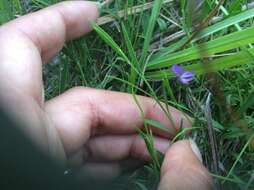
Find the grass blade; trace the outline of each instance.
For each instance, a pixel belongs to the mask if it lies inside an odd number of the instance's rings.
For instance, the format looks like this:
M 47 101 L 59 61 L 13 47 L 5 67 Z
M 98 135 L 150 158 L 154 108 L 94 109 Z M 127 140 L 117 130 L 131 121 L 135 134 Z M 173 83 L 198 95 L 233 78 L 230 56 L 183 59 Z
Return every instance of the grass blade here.
M 131 42 L 129 35 L 126 28 L 125 27 L 125 26 L 122 22 L 122 28 L 124 39 L 125 40 L 129 55 L 131 60 L 130 60 L 133 65 L 131 68 L 131 69 L 128 81 L 132 84 L 135 84 L 136 82 L 137 74 L 135 70 L 133 68 L 133 67 L 135 68 L 138 70 L 138 61 L 136 55 L 136 54 L 132 45 Z M 128 88 L 128 92 L 132 92 L 132 88 L 130 85 Z
M 224 20 L 219 22 L 204 29 L 194 38 L 192 42 L 196 42 L 196 41 L 213 34 L 217 32 L 227 28 L 231 26 L 239 23 L 243 21 L 251 18 L 254 17 L 254 9 L 250 9 L 233 16 L 229 17 Z M 173 52 L 183 45 L 185 41 L 189 38 L 187 37 L 185 37 L 180 40 L 172 45 L 168 47 L 163 49 L 154 55 L 153 56 L 154 60 L 156 60 L 156 59 L 169 54 Z
M 165 132 L 170 134 L 170 130 L 164 126 L 164 125 L 157 121 L 149 119 L 145 119 L 144 122 L 145 125 L 151 126 L 161 130 Z
M 154 3 L 151 16 L 150 15 L 150 19 L 148 23 L 148 27 L 145 35 L 145 39 L 142 50 L 140 59 L 139 63 L 140 61 L 141 68 L 143 68 L 144 64 L 146 58 L 150 43 L 154 29 L 156 22 L 160 12 L 162 6 L 163 0 L 155 0 Z
M 111 48 L 115 50 L 117 54 L 123 58 L 127 63 L 131 63 L 127 56 L 125 54 L 112 38 L 100 27 L 95 23 L 92 23 L 92 26 L 93 28 L 106 43 L 111 46 Z
M 243 46 L 254 42 L 254 27 L 252 28 L 251 28 L 236 32 L 205 43 L 201 44 L 197 46 L 186 49 L 181 51 L 162 58 L 152 62 L 147 65 L 147 69 L 159 69 L 159 68 L 171 66 L 171 65 L 185 62 L 197 59 L 202 59 L 204 54 L 206 58 L 215 54 L 223 52 Z M 203 47 L 207 47 L 205 49 L 201 48 Z
M 238 66 L 254 62 L 253 56 L 250 54 L 254 54 L 254 49 L 250 49 L 246 51 L 244 50 L 240 52 L 233 54 L 233 55 L 221 58 L 211 61 L 204 66 L 205 65 L 199 64 L 192 64 L 185 67 L 184 66 L 185 69 L 191 71 L 195 71 L 196 76 L 205 74 L 205 73 L 218 71 L 230 68 L 236 66 Z M 162 80 L 167 74 L 167 77 L 174 77 L 174 76 L 173 72 L 169 69 L 161 71 L 146 72 L 146 77 L 151 80 Z

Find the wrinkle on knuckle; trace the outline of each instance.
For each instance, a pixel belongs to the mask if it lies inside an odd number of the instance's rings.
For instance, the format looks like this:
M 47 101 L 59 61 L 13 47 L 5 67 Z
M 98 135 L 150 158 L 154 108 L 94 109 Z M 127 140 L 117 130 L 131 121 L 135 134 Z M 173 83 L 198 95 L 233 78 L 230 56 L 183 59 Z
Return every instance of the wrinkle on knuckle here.
M 56 8 L 55 13 L 58 17 L 59 23 L 60 24 L 62 29 L 61 32 L 62 30 L 62 35 L 61 37 L 63 42 L 65 42 L 67 35 L 67 22 L 64 14 L 58 9 L 57 10 Z
M 94 131 L 96 131 L 103 126 L 104 126 L 104 118 L 103 118 L 101 113 L 100 115 L 100 110 L 97 104 L 96 103 L 95 99 L 92 97 L 88 97 L 87 100 L 89 107 L 88 105 L 91 115 L 90 113 L 91 117 L 91 122 L 92 126 L 91 128 L 93 132 L 92 133 L 92 134 L 97 133 Z
M 133 135 L 130 146 L 129 152 L 129 156 L 134 157 L 136 157 L 137 153 L 137 145 L 136 147 L 137 142 L 139 139 L 138 140 L 139 136 L 137 135 Z
M 71 89 L 67 92 L 74 96 L 80 96 L 82 99 L 81 103 L 82 101 L 83 106 L 81 106 L 82 107 L 85 109 L 87 109 L 86 114 L 87 112 L 87 117 L 90 121 L 91 125 L 91 135 L 93 136 L 97 133 L 98 129 L 99 128 L 103 126 L 105 122 L 103 116 L 102 118 L 102 114 L 100 112 L 99 106 L 96 102 L 96 95 L 95 97 L 96 92 L 92 89 L 84 87 L 75 87 Z M 78 100 L 78 105 L 80 108 L 80 102 Z
M 133 135 L 132 140 L 130 146 L 129 152 L 129 156 L 136 158 L 140 159 L 138 160 L 150 161 L 151 159 L 151 158 L 148 151 L 144 141 L 139 135 Z

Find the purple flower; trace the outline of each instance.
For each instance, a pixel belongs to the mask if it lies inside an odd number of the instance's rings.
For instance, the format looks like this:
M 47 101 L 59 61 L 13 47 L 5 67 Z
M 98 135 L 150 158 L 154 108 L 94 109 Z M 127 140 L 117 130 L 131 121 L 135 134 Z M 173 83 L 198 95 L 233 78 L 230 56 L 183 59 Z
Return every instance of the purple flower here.
M 179 81 L 183 84 L 188 84 L 193 80 L 195 75 L 194 73 L 189 71 L 185 71 L 184 68 L 180 66 L 175 64 L 176 65 L 173 65 L 171 69 L 176 75 Z

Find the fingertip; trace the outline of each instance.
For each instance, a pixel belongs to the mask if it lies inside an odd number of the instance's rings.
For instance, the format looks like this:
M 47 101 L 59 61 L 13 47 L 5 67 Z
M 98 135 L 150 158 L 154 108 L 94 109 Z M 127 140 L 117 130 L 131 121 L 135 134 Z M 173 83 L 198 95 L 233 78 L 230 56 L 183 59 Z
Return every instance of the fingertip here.
M 94 22 L 99 16 L 100 12 L 99 8 L 98 3 L 89 1 L 65 1 L 67 2 L 62 2 L 51 7 L 50 8 L 54 9 L 56 8 L 60 13 L 63 17 L 64 21 L 65 21 L 67 30 L 66 31 L 66 40 L 71 40 L 84 34 L 89 32 L 92 28 L 91 26 L 91 22 Z
M 194 159 L 192 158 L 193 153 L 192 155 L 189 148 L 188 147 L 190 146 L 188 140 L 181 140 L 183 141 L 178 141 L 175 143 L 171 145 L 170 149 L 166 152 L 164 160 L 162 165 L 161 172 L 161 176 L 162 176 L 166 173 L 171 170 L 174 170 L 175 164 L 180 165 L 184 164 L 185 160 L 189 159 L 190 156 L 192 159 L 190 160 L 196 160 Z M 186 157 L 187 155 L 187 158 Z
M 194 141 L 182 140 L 184 141 L 179 141 L 172 145 L 166 154 L 162 165 L 161 172 L 161 181 L 159 186 L 159 190 L 170 189 L 213 189 L 213 184 L 211 176 L 209 174 L 208 170 L 204 167 L 200 161 L 200 157 L 198 156 L 197 151 L 199 152 L 198 148 L 194 143 Z
M 65 1 L 48 7 L 39 11 L 20 17 L 4 25 L 4 30 L 5 32 L 9 30 L 19 33 L 20 37 L 25 38 L 29 40 L 34 44 L 41 54 L 42 59 L 44 63 L 53 57 L 62 47 L 66 41 L 74 39 L 80 37 L 85 34 L 91 31 L 91 21 L 96 21 L 99 15 L 99 10 L 97 5 L 95 2 L 85 1 Z

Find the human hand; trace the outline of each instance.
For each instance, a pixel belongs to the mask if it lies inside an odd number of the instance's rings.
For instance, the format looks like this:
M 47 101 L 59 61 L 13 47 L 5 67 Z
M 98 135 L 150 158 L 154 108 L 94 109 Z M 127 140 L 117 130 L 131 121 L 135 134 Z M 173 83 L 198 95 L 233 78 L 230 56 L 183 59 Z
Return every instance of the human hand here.
M 44 103 L 42 72 L 42 65 L 54 56 L 62 47 L 65 42 L 81 36 L 90 31 L 89 21 L 95 20 L 98 16 L 97 4 L 86 1 L 74 1 L 61 3 L 32 14 L 21 17 L 0 27 L 0 100 L 16 117 L 25 127 L 21 129 L 40 147 L 46 152 L 62 161 L 67 160 L 77 167 L 95 174 L 99 173 L 114 176 L 120 173 L 119 161 L 129 157 L 147 160 L 149 156 L 143 141 L 137 134 L 135 129 L 144 127 L 139 109 L 131 95 L 116 92 L 92 89 L 81 87 L 76 87 L 49 101 Z M 153 129 L 155 136 L 155 147 L 166 155 L 162 167 L 159 189 L 209 189 L 213 187 L 208 172 L 199 160 L 200 154 L 194 144 L 187 141 L 179 141 L 168 148 L 169 142 L 164 133 Z M 157 120 L 163 124 L 172 131 L 172 137 L 176 131 L 164 113 L 154 100 L 146 97 L 137 96 L 146 118 Z M 179 128 L 182 119 L 184 127 L 190 127 L 190 122 L 177 110 L 170 106 L 170 112 L 174 119 L 175 126 Z

